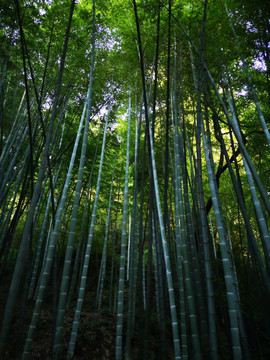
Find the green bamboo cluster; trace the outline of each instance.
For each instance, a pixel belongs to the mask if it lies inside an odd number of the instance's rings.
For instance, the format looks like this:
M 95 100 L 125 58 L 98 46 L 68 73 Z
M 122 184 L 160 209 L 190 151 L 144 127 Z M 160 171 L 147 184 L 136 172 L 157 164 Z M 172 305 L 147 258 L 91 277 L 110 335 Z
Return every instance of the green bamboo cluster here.
M 238 33 L 240 24 L 234 23 L 234 1 L 218 5 L 204 0 L 203 5 L 180 4 L 176 1 L 153 1 L 111 2 L 72 2 L 68 4 L 46 3 L 23 9 L 22 3 L 15 0 L 16 27 L 5 26 L 9 43 L 4 61 L 1 56 L 0 101 L 1 140 L 0 145 L 0 266 L 1 286 L 9 288 L 1 314 L 0 358 L 31 359 L 41 331 L 44 312 L 50 312 L 46 324 L 51 330 L 46 356 L 55 360 L 94 356 L 121 359 L 238 359 L 269 358 L 270 318 L 269 171 L 267 163 L 270 141 L 267 117 L 269 110 L 261 93 L 268 93 L 255 88 L 257 70 L 249 64 Z M 210 31 L 214 10 L 230 31 L 231 52 L 224 54 L 210 41 L 224 39 Z M 81 355 L 78 344 L 87 349 L 93 344 L 86 331 L 105 331 L 102 321 L 109 313 L 110 349 L 106 338 L 98 344 L 103 352 Z M 29 34 L 31 27 L 25 20 L 30 12 L 35 24 L 44 21 L 39 32 L 49 35 L 47 45 L 42 49 L 39 37 L 34 41 Z M 249 94 L 242 99 L 236 90 L 240 77 Z M 10 58 L 15 59 L 16 48 L 16 71 L 9 67 Z M 59 14 L 67 10 L 70 14 L 59 23 Z M 249 137 L 259 136 L 261 144 L 253 144 Z M 97 324 L 84 322 L 93 315 L 97 318 Z M 125 18 L 121 15 L 118 6 L 124 6 Z M 235 77 L 235 69 L 241 60 L 242 64 Z M 196 21 L 197 30 L 193 29 L 192 21 Z

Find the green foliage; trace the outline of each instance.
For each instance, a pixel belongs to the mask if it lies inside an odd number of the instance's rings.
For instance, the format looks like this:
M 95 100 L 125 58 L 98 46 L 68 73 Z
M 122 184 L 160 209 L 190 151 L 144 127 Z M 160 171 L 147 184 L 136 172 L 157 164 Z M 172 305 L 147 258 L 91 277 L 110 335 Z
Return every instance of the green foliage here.
M 231 276 L 231 282 L 238 285 L 240 298 L 237 325 L 243 314 L 244 330 L 252 331 L 254 348 L 267 357 L 267 335 L 269 331 L 269 269 L 266 261 L 269 256 L 262 241 L 260 222 L 256 217 L 256 205 L 265 219 L 265 236 L 269 230 L 269 210 L 253 171 L 252 176 L 258 196 L 258 204 L 254 204 L 243 160 L 243 153 L 236 130 L 232 125 L 238 122 L 245 149 L 269 198 L 269 168 L 270 152 L 243 65 L 243 57 L 269 131 L 270 62 L 269 31 L 270 6 L 267 1 L 227 0 L 228 17 L 224 1 L 208 0 L 204 37 L 203 62 L 200 61 L 204 1 L 171 0 L 171 38 L 170 79 L 168 79 L 168 48 L 169 1 L 147 0 L 136 0 L 142 49 L 140 55 L 133 1 L 119 0 L 96 0 L 96 48 L 90 123 L 82 179 L 70 266 L 74 273 L 68 276 L 69 304 L 77 293 L 96 192 L 100 162 L 101 144 L 100 135 L 104 130 L 106 109 L 111 106 L 100 186 L 93 233 L 93 268 L 100 266 L 107 218 L 113 165 L 116 158 L 108 241 L 104 296 L 106 306 L 115 309 L 120 262 L 122 221 L 131 217 L 132 228 L 135 215 L 137 225 L 131 237 L 137 244 L 133 273 L 139 274 L 129 298 L 126 291 L 131 283 L 123 279 L 123 320 L 133 291 L 136 297 L 133 319 L 129 323 L 138 358 L 147 358 L 151 352 L 142 338 L 138 351 L 136 333 L 150 339 L 149 330 L 152 325 L 162 337 L 155 341 L 155 353 L 170 355 L 172 333 L 165 318 L 169 313 L 167 289 L 176 294 L 177 321 L 183 321 L 180 309 L 186 308 L 186 318 L 180 326 L 187 329 L 190 359 L 195 350 L 188 331 L 196 325 L 191 318 L 197 318 L 199 328 L 205 315 L 209 326 L 210 319 L 206 303 L 209 280 L 213 281 L 216 329 L 211 328 L 206 331 L 217 331 L 219 357 L 232 358 L 228 310 L 231 306 L 226 295 L 226 280 Z M 71 1 L 54 0 L 14 1 L 2 0 L 0 12 L 0 233 L 0 252 L 1 276 L 16 266 L 22 237 L 33 198 L 31 168 L 35 187 L 37 183 L 53 108 Z M 37 293 L 46 258 L 48 241 L 63 194 L 72 152 L 87 95 L 91 67 L 93 3 L 87 0 L 76 1 L 72 21 L 59 98 L 52 130 L 46 165 L 25 248 L 27 262 L 17 287 L 19 292 L 25 283 L 25 298 L 21 303 L 32 313 L 32 304 L 26 301 L 38 248 L 41 240 L 41 255 L 33 283 Z M 52 276 L 48 275 L 49 286 L 54 286 L 55 300 L 59 295 L 59 279 L 62 275 L 64 254 L 67 246 L 83 140 L 81 135 L 70 179 L 63 212 L 59 219 L 59 233 L 56 237 Z M 202 135 L 197 123 L 199 102 L 205 130 L 205 148 L 201 150 L 202 189 L 199 190 L 198 142 Z M 213 247 L 210 223 L 206 218 L 206 240 L 202 238 L 202 223 L 199 198 L 200 191 L 211 219 L 216 255 Z M 168 80 L 170 80 L 169 159 L 166 165 L 166 104 Z M 147 130 L 147 115 L 153 122 L 154 100 L 156 105 L 153 150 L 151 155 Z M 131 98 L 129 167 L 125 170 L 127 144 L 129 91 Z M 169 224 L 162 233 L 164 196 L 168 191 Z M 210 358 L 209 341 L 199 333 L 202 358 Z M 156 168 L 155 178 L 160 197 L 159 215 L 152 180 L 153 156 Z M 222 144 L 223 140 L 240 194 L 236 193 Z M 210 280 L 205 273 L 205 240 L 209 247 Z M 143 90 L 141 59 L 143 59 L 148 110 L 142 96 Z M 85 323 L 81 326 L 79 344 L 85 341 L 83 330 L 93 333 L 93 327 Z M 139 153 L 135 154 L 136 128 L 141 119 Z M 158 59 L 156 59 L 158 14 L 160 14 Z M 169 335 L 169 351 L 162 347 L 166 342 L 161 339 L 164 334 Z M 92 275 L 86 286 L 95 288 L 97 281 Z M 221 204 L 215 206 L 215 221 L 212 200 L 217 195 Z M 242 350 L 245 357 L 243 328 L 240 332 Z M 230 23 L 231 19 L 240 45 L 239 50 Z M 165 190 L 165 168 L 168 164 L 168 186 Z M 172 265 L 172 277 L 168 276 L 168 260 Z M 231 262 L 231 269 L 221 266 L 226 261 Z M 181 210 L 177 209 L 182 195 L 184 199 Z M 213 164 L 208 163 L 210 150 L 213 156 Z M 258 299 L 250 289 L 250 283 L 258 295 Z M 195 306 L 187 301 L 194 296 Z M 26 331 L 18 328 L 18 337 Z M 26 68 L 27 86 L 24 75 L 24 61 Z M 22 33 L 19 26 L 19 13 L 22 23 Z M 29 134 L 29 123 L 32 131 L 32 141 Z M 127 222 L 127 240 L 130 230 Z M 134 182 L 138 170 L 138 183 Z M 129 173 L 125 183 L 125 171 Z M 250 243 L 253 235 L 256 243 Z M 128 197 L 123 196 L 126 188 Z M 161 309 L 164 300 L 163 316 Z M 202 77 L 198 86 L 200 72 Z

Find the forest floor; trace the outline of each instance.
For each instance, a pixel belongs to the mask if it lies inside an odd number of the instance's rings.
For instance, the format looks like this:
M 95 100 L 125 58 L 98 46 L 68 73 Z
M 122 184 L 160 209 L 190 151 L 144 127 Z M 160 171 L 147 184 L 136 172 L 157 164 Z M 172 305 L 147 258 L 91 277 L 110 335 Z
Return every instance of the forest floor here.
M 87 291 L 86 294 L 80 320 L 80 322 L 73 360 L 105 360 L 114 358 L 115 350 L 116 317 L 114 313 L 108 310 L 104 311 L 97 311 L 94 305 L 96 295 L 94 291 Z M 48 360 L 52 358 L 52 342 L 51 344 L 52 334 L 53 312 L 51 303 L 52 297 L 52 290 L 48 288 L 36 329 L 32 346 L 31 360 Z M 19 300 L 16 307 L 11 330 L 11 334 L 2 354 L 0 354 L 0 360 L 11 360 L 20 359 L 24 343 L 34 306 L 34 301 L 28 301 L 26 311 L 23 311 Z M 65 359 L 66 350 L 68 346 L 71 329 L 76 305 L 76 301 L 74 301 L 66 313 L 63 335 L 63 359 Z M 3 311 L 5 307 L 10 284 L 9 275 L 1 279 L 0 286 L 0 319 L 2 323 Z M 19 330 L 22 319 L 24 324 L 21 331 Z M 18 339 L 21 339 L 21 343 Z
M 79 327 L 73 360 L 106 360 L 115 359 L 116 320 L 117 322 L 116 314 L 109 310 L 108 306 L 106 310 L 96 311 L 95 302 L 96 293 L 88 288 L 86 292 Z M 52 359 L 52 324 L 53 320 L 52 307 L 52 290 L 48 288 L 40 314 L 32 345 L 31 360 L 48 360 Z M 26 312 L 21 312 L 20 300 L 18 302 L 13 320 L 10 337 L 4 351 L 0 356 L 0 360 L 14 360 L 21 359 L 24 344 L 34 307 L 34 301 L 28 302 Z M 63 335 L 63 344 L 61 360 L 66 359 L 66 355 L 76 304 L 75 300 L 66 312 Z M 150 328 L 148 341 L 149 349 L 149 359 L 158 359 L 157 351 L 159 342 L 158 327 L 151 323 Z M 10 282 L 6 280 L 1 282 L 0 289 L 0 320 L 2 320 L 3 310 L 4 310 Z M 140 346 L 138 342 L 138 334 L 135 334 L 135 339 L 132 340 L 132 359 L 140 359 Z M 173 359 L 173 348 L 168 348 L 168 360 Z M 19 331 L 21 318 L 21 313 L 23 313 L 24 326 L 20 333 Z M 123 344 L 125 344 L 125 328 L 123 334 Z M 105 293 L 105 300 L 109 295 Z M 22 342 L 17 342 L 19 337 Z
M 116 327 L 117 318 L 114 312 L 109 308 L 109 291 L 105 289 L 104 296 L 104 305 L 103 310 L 97 312 L 96 305 L 96 284 L 93 276 L 89 281 L 85 295 L 73 360 L 109 360 L 115 358 L 115 349 Z M 53 311 L 52 301 L 53 297 L 52 287 L 48 286 L 35 333 L 32 348 L 30 360 L 48 360 L 52 359 L 52 355 Z M 13 319 L 10 337 L 4 350 L 0 356 L 0 360 L 14 360 L 21 359 L 24 344 L 34 307 L 34 301 L 28 301 L 27 306 L 27 310 L 23 310 L 21 305 L 22 293 L 18 299 Z M 151 318 L 147 341 L 148 339 L 148 360 L 155 360 L 159 358 L 159 354 L 160 338 L 156 318 Z M 75 299 L 66 312 L 63 335 L 63 344 L 61 360 L 66 359 L 66 355 L 76 304 Z M 2 319 L 10 284 L 10 276 L 2 276 L 0 283 L 0 320 L 2 323 Z M 269 350 L 265 341 L 262 349 L 252 349 L 252 336 L 248 333 L 249 344 L 252 350 L 251 359 L 254 360 L 262 359 L 264 360 L 269 359 Z M 141 359 L 141 345 L 138 340 L 142 337 L 137 328 L 132 344 L 132 360 Z M 220 346 L 222 350 L 219 355 L 219 360 L 231 360 L 230 354 L 225 340 Z M 173 359 L 173 348 L 172 344 L 168 344 L 167 360 Z M 222 339 L 226 339 L 223 327 L 219 326 L 219 330 Z M 168 325 L 167 339 L 171 339 L 171 329 Z M 125 328 L 123 331 L 123 344 L 125 344 Z M 262 328 L 259 334 L 263 335 Z M 21 322 L 25 325 L 20 326 Z

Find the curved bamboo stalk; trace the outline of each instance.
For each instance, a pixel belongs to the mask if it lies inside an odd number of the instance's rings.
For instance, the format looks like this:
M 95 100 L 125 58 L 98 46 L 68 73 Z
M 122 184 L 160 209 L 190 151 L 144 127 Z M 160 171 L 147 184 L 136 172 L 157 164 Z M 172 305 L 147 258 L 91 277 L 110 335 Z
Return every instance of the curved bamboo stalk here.
M 262 112 L 256 92 L 247 66 L 246 61 L 241 50 L 240 44 L 231 18 L 229 15 L 229 13 L 226 1 L 223 0 L 225 8 L 228 18 L 229 24 L 233 34 L 237 48 L 241 58 L 242 64 L 246 77 L 248 81 L 248 88 L 252 95 L 256 108 L 257 113 L 265 135 L 269 148 L 270 146 L 270 135 L 267 124 L 266 124 L 264 116 Z
M 130 352 L 131 338 L 133 334 L 134 330 L 135 305 L 136 291 L 136 285 L 137 263 L 136 264 L 137 256 L 136 258 L 138 243 L 138 229 L 137 225 L 138 211 L 138 164 L 140 143 L 141 133 L 141 116 L 137 120 L 137 108 L 136 106 L 135 119 L 136 123 L 135 136 L 135 157 L 134 184 L 133 197 L 132 216 L 131 233 L 130 231 L 131 239 L 130 264 L 129 288 L 128 299 L 128 317 L 127 322 L 126 345 L 125 355 L 128 359 L 130 356 Z
M 110 109 L 109 107 L 106 117 L 101 154 L 97 184 L 95 197 L 90 227 L 88 237 L 84 258 L 79 290 L 74 318 L 71 333 L 70 340 L 68 348 L 67 359 L 71 359 L 73 356 L 76 341 L 78 330 L 79 321 L 82 307 L 85 290 L 86 285 L 87 275 L 90 258 L 91 251 L 94 232 L 94 228 L 96 217 L 100 187 L 101 178 L 105 149 L 106 135 Z
M 34 330 L 35 330 L 40 311 L 42 302 L 44 297 L 46 287 L 49 275 L 51 270 L 55 248 L 58 238 L 61 225 L 61 220 L 64 209 L 64 205 L 66 201 L 72 171 L 74 164 L 80 137 L 86 110 L 86 106 L 85 104 L 83 114 L 81 118 L 71 158 L 62 196 L 55 216 L 55 223 L 54 228 L 51 234 L 48 245 L 48 252 L 45 259 L 44 269 L 41 275 L 40 285 L 39 285 L 35 307 L 32 318 L 28 333 L 27 339 L 25 345 L 23 357 L 26 360 L 29 356 L 32 343 L 33 339 Z
M 149 145 L 151 150 L 151 154 L 153 175 L 155 194 L 159 220 L 160 229 L 162 241 L 163 252 L 166 270 L 166 276 L 168 288 L 170 304 L 172 329 L 173 333 L 174 355 L 176 360 L 181 359 L 180 350 L 180 344 L 178 326 L 173 285 L 170 261 L 168 249 L 168 245 L 166 241 L 165 232 L 163 221 L 159 191 L 154 153 L 153 139 L 151 125 L 149 121 L 148 110 L 148 104 L 146 92 L 145 80 L 144 71 L 143 56 L 138 17 L 137 11 L 136 0 L 133 0 L 134 10 L 136 21 L 137 32 L 141 66 L 141 71 L 143 87 L 145 108 L 146 122 L 146 127 L 148 128 L 149 140 Z
M 114 174 L 116 162 L 116 157 L 115 157 L 113 170 L 112 175 L 110 193 L 109 198 L 108 211 L 106 220 L 105 231 L 105 235 L 103 245 L 102 257 L 101 262 L 99 275 L 97 291 L 97 306 L 98 310 L 100 310 L 102 301 L 104 282 L 106 270 L 107 245 L 108 243 L 109 228 L 111 213 L 111 203 L 113 187 Z
M 231 262 L 230 262 L 227 244 L 227 240 L 220 203 L 219 197 L 216 186 L 215 181 L 215 175 L 213 171 L 210 158 L 211 154 L 206 138 L 203 122 L 201 125 L 203 142 L 208 175 L 211 194 L 219 238 L 220 249 L 222 258 L 222 263 L 224 271 L 225 282 L 229 316 L 232 346 L 233 358 L 236 360 L 240 360 L 242 357 L 241 346 L 240 341 L 239 330 L 235 300 L 234 289 L 234 280 L 232 274 L 232 270 L 230 266 Z
M 130 129 L 131 107 L 131 94 L 129 94 L 128 124 L 127 137 L 126 163 L 125 178 L 124 196 L 123 211 L 122 226 L 121 249 L 119 275 L 118 295 L 117 312 L 116 340 L 116 344 L 115 355 L 116 360 L 122 360 L 122 348 L 123 324 L 124 302 L 124 288 L 125 270 L 126 248 L 126 242 L 127 232 L 126 227 L 127 217 L 128 195 L 128 190 L 129 168 L 129 158 L 130 136 Z
M 80 195 L 84 170 L 84 167 L 87 145 L 92 98 L 93 79 L 95 58 L 95 40 L 96 36 L 95 15 L 95 0 L 93 0 L 93 9 L 92 32 L 91 64 L 89 85 L 87 94 L 86 105 L 87 110 L 84 130 L 78 174 L 77 178 L 75 194 L 70 225 L 64 263 L 58 305 L 55 334 L 54 343 L 54 352 L 53 357 L 55 360 L 59 359 L 61 347 L 63 324 L 67 299 L 72 257 L 76 228 L 78 211 L 80 200 Z
M 48 155 L 51 137 L 55 118 L 56 118 L 58 103 L 60 96 L 60 91 L 62 82 L 62 78 L 67 49 L 73 13 L 75 4 L 75 0 L 71 0 L 71 4 L 69 18 L 66 33 L 63 49 L 60 62 L 60 69 L 59 69 L 57 85 L 52 113 L 49 126 L 45 145 L 35 187 L 33 193 L 31 204 L 28 213 L 17 258 L 6 306 L 0 336 L 0 352 L 5 343 L 10 328 L 13 311 L 22 277 L 25 269 L 25 260 L 28 247 L 29 235 L 31 231 L 33 218 L 36 206 L 38 201 L 43 180 L 47 165 Z

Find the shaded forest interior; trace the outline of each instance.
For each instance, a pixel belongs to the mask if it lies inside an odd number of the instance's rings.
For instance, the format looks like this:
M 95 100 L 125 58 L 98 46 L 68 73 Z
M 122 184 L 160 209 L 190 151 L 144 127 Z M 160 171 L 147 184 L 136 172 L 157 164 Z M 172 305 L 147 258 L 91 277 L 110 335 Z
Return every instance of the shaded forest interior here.
M 194 0 L 63 0 L 2 0 L 0 7 L 0 273 L 0 359 L 117 359 L 265 360 L 270 358 L 270 181 L 270 2 L 263 0 Z

